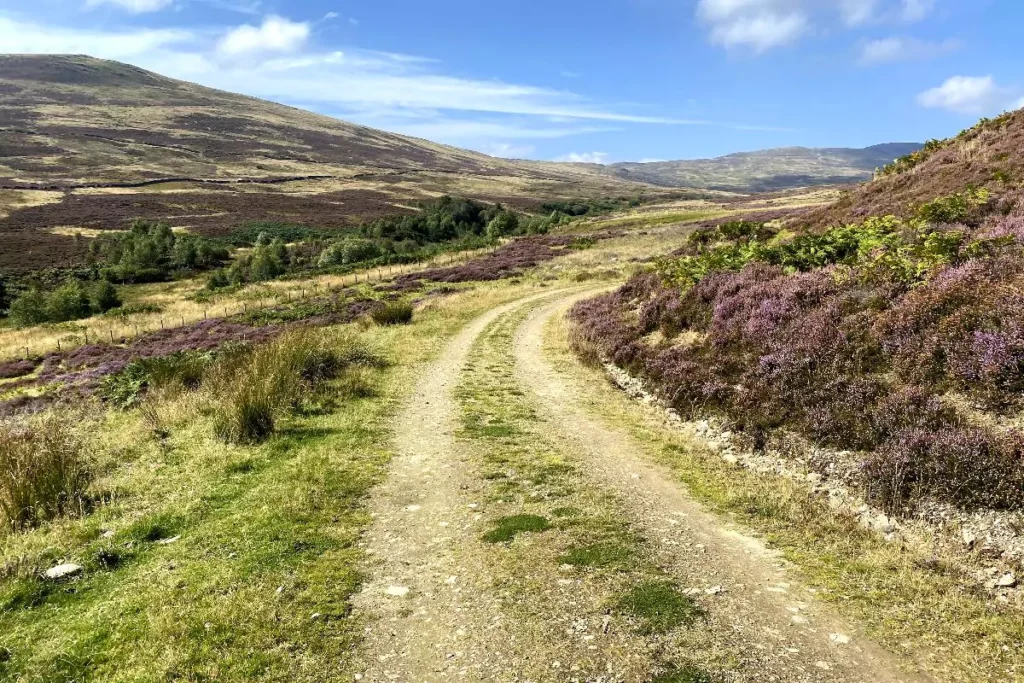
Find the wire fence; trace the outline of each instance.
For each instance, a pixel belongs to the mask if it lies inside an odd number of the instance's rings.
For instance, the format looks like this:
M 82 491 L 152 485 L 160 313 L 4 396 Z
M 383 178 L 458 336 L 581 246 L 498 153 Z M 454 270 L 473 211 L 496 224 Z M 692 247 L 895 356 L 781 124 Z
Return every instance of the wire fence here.
M 378 283 L 407 274 L 457 264 L 494 251 L 495 246 L 479 249 L 447 253 L 419 263 L 386 265 L 344 275 L 324 275 L 297 287 L 291 281 L 275 281 L 260 284 L 283 290 L 243 301 L 205 304 L 197 302 L 191 311 L 170 314 L 152 313 L 136 313 L 129 319 L 104 321 L 100 318 L 86 319 L 84 330 L 61 330 L 51 326 L 34 327 L 19 331 L 0 331 L 0 338 L 3 349 L 0 353 L 0 363 L 38 358 L 54 352 L 63 353 L 92 344 L 126 344 L 133 340 L 155 332 L 187 327 L 209 319 L 221 319 L 313 299 L 339 291 L 344 288 L 363 283 Z

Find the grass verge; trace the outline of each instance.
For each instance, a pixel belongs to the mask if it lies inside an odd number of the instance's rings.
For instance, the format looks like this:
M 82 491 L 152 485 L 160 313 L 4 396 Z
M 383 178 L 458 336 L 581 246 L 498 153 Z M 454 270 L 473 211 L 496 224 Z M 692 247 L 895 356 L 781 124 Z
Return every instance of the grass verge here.
M 0 535 L 0 681 L 106 680 L 332 681 L 350 677 L 349 661 L 363 628 L 350 614 L 349 599 L 360 583 L 358 537 L 369 519 L 362 500 L 386 472 L 392 417 L 423 366 L 464 323 L 486 309 L 522 295 L 522 291 L 506 284 L 433 301 L 422 309 L 415 325 L 369 327 L 359 332 L 369 346 L 392 361 L 386 368 L 361 367 L 359 389 L 323 410 L 294 411 L 280 417 L 274 433 L 262 444 L 227 445 L 214 436 L 214 416 L 204 411 L 204 390 L 175 389 L 169 396 L 146 396 L 137 409 L 97 412 L 90 444 L 92 458 L 89 497 L 100 502 L 89 515 L 51 520 L 32 530 Z M 44 580 L 42 571 L 67 561 L 83 567 L 77 575 L 60 582 Z

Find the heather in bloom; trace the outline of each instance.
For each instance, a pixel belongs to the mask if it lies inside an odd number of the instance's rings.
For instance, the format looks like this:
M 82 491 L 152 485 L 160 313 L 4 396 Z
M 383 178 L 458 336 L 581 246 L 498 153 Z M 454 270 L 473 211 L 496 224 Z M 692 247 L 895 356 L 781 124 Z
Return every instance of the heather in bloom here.
M 684 416 L 719 415 L 760 445 L 773 429 L 792 429 L 824 445 L 866 452 L 863 481 L 870 496 L 894 511 L 928 496 L 965 506 L 1022 507 L 1024 468 L 1019 435 L 973 425 L 946 400 L 951 391 L 999 411 L 1020 407 L 1024 384 L 1024 221 L 1015 208 L 987 219 L 976 213 L 999 205 L 981 193 L 937 199 L 920 212 L 927 219 L 875 219 L 818 234 L 799 235 L 788 244 L 742 222 L 702 227 L 676 257 L 660 261 L 656 271 L 635 276 L 617 291 L 578 304 L 571 313 L 576 348 L 608 360 L 645 379 Z M 941 224 L 946 218 L 970 223 Z

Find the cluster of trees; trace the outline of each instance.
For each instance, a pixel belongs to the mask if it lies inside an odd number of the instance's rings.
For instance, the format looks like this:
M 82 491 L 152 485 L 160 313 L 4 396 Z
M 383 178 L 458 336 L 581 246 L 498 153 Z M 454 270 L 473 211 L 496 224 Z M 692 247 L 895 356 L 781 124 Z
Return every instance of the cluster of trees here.
M 96 239 L 90 246 L 90 255 L 101 267 L 100 274 L 102 278 L 113 282 L 130 283 L 163 281 L 169 279 L 176 273 L 207 270 L 221 266 L 229 257 L 228 250 L 215 242 L 195 235 L 175 234 L 168 225 L 137 220 L 128 232 L 107 234 Z
M 362 227 L 363 237 L 401 242 L 411 241 L 421 244 L 450 241 L 469 236 L 487 236 L 496 237 L 513 234 L 520 228 L 517 215 L 498 204 L 488 205 L 470 200 L 444 196 L 424 206 L 422 211 L 418 214 L 381 218 Z
M 541 208 L 547 213 L 558 212 L 573 217 L 603 215 L 623 208 L 640 206 L 644 201 L 640 196 L 630 198 L 621 197 L 590 200 L 557 201 L 544 203 Z
M 382 218 L 362 226 L 357 233 L 331 240 L 313 232 L 297 244 L 287 244 L 282 236 L 294 234 L 279 226 L 270 226 L 256 238 L 252 251 L 239 254 L 229 268 L 216 270 L 208 279 L 208 288 L 214 290 L 240 284 L 270 280 L 286 273 L 311 268 L 332 269 L 374 262 L 389 263 L 411 260 L 434 253 L 448 245 L 472 248 L 506 236 L 547 232 L 550 227 L 570 221 L 571 217 L 556 211 L 549 216 L 523 217 L 499 204 L 490 205 L 470 200 L 445 196 L 423 206 L 423 211 L 417 214 Z M 296 237 L 307 233 L 295 232 Z
M 213 290 L 241 284 L 271 280 L 287 272 L 293 260 L 291 251 L 281 238 L 272 239 L 265 233 L 259 236 L 252 250 L 237 255 L 230 267 L 213 272 L 207 282 L 207 288 Z
M 11 320 L 16 326 L 26 326 L 52 322 L 62 322 L 84 318 L 119 307 L 122 302 L 116 289 L 107 279 L 85 284 L 77 280 L 71 280 L 56 289 L 48 292 L 33 287 L 16 298 L 11 302 L 8 313 Z

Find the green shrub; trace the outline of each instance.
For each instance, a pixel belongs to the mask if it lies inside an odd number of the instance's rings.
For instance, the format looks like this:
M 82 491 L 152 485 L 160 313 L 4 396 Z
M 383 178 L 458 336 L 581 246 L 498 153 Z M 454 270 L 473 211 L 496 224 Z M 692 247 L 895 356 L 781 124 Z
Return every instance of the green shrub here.
M 122 302 L 115 287 L 109 281 L 101 280 L 93 284 L 89 296 L 92 309 L 98 313 L 105 313 L 121 306 Z
M 960 223 L 965 222 L 972 218 L 975 210 L 987 204 L 991 197 L 987 189 L 976 189 L 972 188 L 963 192 L 937 198 L 918 207 L 917 212 L 918 217 L 931 223 L 944 224 Z
M 348 238 L 333 243 L 321 253 L 318 262 L 319 266 L 324 267 L 353 264 L 374 259 L 383 255 L 383 249 L 377 242 L 368 239 Z
M 585 250 L 593 247 L 597 244 L 597 240 L 591 237 L 577 237 L 569 244 L 569 248 L 575 250 Z
M 227 274 L 224 270 L 219 269 L 212 272 L 208 278 L 205 285 L 207 290 L 213 291 L 225 288 L 231 286 L 231 281 Z
M 78 281 L 70 281 L 49 294 L 47 298 L 46 313 L 48 322 L 63 322 L 88 317 L 92 311 L 88 294 L 83 286 Z
M 135 406 L 148 390 L 169 390 L 173 393 L 198 389 L 201 385 L 217 357 L 215 353 L 199 351 L 180 351 L 167 356 L 134 360 L 119 373 L 105 377 L 101 382 L 100 395 L 104 400 L 118 408 L 125 409 Z
M 10 319 L 16 326 L 23 327 L 41 324 L 48 321 L 47 300 L 46 295 L 37 289 L 31 289 L 14 300 L 10 305 L 9 314 Z
M 384 326 L 402 324 L 407 324 L 412 321 L 414 309 L 410 303 L 404 302 L 390 302 L 371 310 L 371 317 L 376 324 Z
M 517 215 L 510 211 L 501 211 L 487 225 L 486 233 L 488 237 L 497 238 L 514 234 L 518 231 L 519 225 L 519 219 Z
M 85 491 L 90 478 L 83 445 L 70 426 L 73 421 L 50 414 L 26 423 L 0 425 L 0 514 L 4 525 L 14 529 L 38 523 L 56 516 L 80 514 L 86 506 Z

